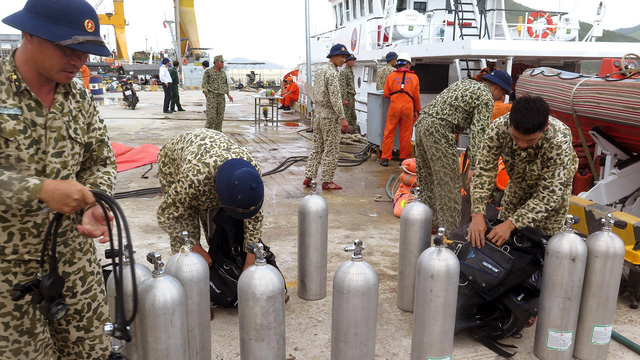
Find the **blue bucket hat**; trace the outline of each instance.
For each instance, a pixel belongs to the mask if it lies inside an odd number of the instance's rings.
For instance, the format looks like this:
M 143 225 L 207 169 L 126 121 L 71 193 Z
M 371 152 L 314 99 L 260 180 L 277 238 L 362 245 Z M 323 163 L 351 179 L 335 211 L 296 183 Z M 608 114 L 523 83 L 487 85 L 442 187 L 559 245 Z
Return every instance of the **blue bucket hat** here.
M 90 4 L 83 0 L 28 0 L 23 9 L 6 17 L 1 21 L 12 27 L 35 36 L 72 49 L 87 53 L 106 57 L 112 55 L 101 37 L 99 19 L 96 12 Z
M 388 62 L 398 58 L 398 54 L 392 51 L 388 53 L 387 52 L 385 59 L 386 62 Z
M 511 92 L 512 79 L 510 75 L 506 71 L 502 70 L 494 70 L 491 74 L 482 76 L 483 79 L 490 81 L 498 85 L 504 89 L 509 93 Z
M 355 60 L 357 60 L 357 58 L 352 54 L 350 54 L 346 59 L 346 61 Z
M 171 63 L 170 59 L 169 59 L 165 57 L 166 58 L 164 58 L 161 60 L 161 64 L 164 64 Z
M 253 165 L 244 159 L 235 158 L 226 161 L 218 168 L 215 180 L 218 197 L 223 207 L 230 216 L 240 219 L 247 219 L 257 214 L 260 210 L 263 203 L 264 195 L 264 187 L 262 179 L 260 175 Z
M 333 45 L 328 55 L 327 54 L 327 58 L 331 58 L 332 56 L 339 55 L 345 55 L 349 56 L 350 54 L 347 50 L 345 46 L 345 45 L 338 43 L 334 45 Z

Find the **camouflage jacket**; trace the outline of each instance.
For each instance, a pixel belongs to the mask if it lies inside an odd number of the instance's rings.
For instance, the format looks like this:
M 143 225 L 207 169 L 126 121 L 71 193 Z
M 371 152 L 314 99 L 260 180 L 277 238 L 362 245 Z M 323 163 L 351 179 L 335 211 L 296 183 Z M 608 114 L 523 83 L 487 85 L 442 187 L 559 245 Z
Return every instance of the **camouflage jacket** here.
M 261 173 L 260 167 L 248 150 L 242 147 L 221 132 L 209 129 L 198 129 L 176 136 L 163 146 L 158 154 L 159 178 L 164 197 L 157 211 L 159 226 L 169 234 L 174 252 L 173 244 L 181 244 L 180 235 L 182 231 L 188 231 L 191 239 L 200 244 L 200 212 L 210 209 L 220 209 L 221 205 L 216 192 L 215 179 L 217 170 L 227 159 L 240 158 L 248 161 Z M 253 217 L 244 221 L 245 240 L 244 244 L 257 242 L 262 234 L 263 210 Z
M 355 87 L 353 70 L 346 65 L 339 73 L 340 90 L 341 92 L 342 100 L 347 100 L 352 101 L 356 93 Z
M 229 85 L 228 85 L 226 72 L 222 70 L 218 73 L 214 67 L 209 67 L 205 72 L 203 77 L 202 84 L 203 92 L 212 94 L 217 95 L 223 95 L 229 93 Z
M 493 98 L 487 84 L 478 82 L 471 79 L 464 79 L 451 85 L 442 92 L 430 103 L 417 121 L 417 125 L 423 122 L 428 118 L 440 122 L 451 124 L 455 133 L 461 133 L 470 127 L 469 141 L 469 145 L 467 149 L 467 154 L 471 170 L 475 168 L 475 154 L 478 150 L 484 136 L 489 125 L 494 104 Z
M 509 182 L 502 200 L 500 218 L 511 221 L 520 229 L 528 225 L 536 226 L 545 234 L 552 235 L 561 230 L 564 219 L 567 213 L 573 178 L 578 166 L 577 156 L 572 146 L 572 138 L 570 130 L 566 125 L 553 117 L 549 117 L 549 126 L 537 143 L 526 149 L 521 149 L 511 140 L 508 114 L 495 120 L 490 126 L 477 158 L 476 166 L 471 187 L 472 203 L 472 213 L 484 213 L 486 202 L 494 188 L 499 157 L 502 157 L 509 178 Z
M 379 90 L 383 90 L 386 80 L 387 76 L 396 70 L 396 68 L 387 63 L 386 65 L 379 69 L 377 73 L 376 84 L 376 89 Z
M 74 179 L 92 189 L 97 189 L 111 194 L 115 185 L 116 165 L 104 122 L 100 116 L 93 98 L 80 82 L 73 81 L 69 84 L 58 84 L 51 110 L 47 109 L 22 80 L 13 60 L 15 52 L 0 62 L 0 194 L 0 259 L 39 259 L 45 231 L 52 214 L 43 210 L 44 205 L 38 199 L 42 184 L 45 179 Z M 59 234 L 59 248 L 63 253 L 65 247 L 86 245 L 94 240 L 80 236 L 75 228 L 81 221 L 81 214 L 64 217 L 64 223 Z
M 326 65 L 316 70 L 313 87 L 314 88 L 313 95 L 316 106 L 317 115 L 322 118 L 335 118 L 336 120 L 345 118 L 339 82 L 338 79 L 338 69 L 331 63 L 327 63 Z

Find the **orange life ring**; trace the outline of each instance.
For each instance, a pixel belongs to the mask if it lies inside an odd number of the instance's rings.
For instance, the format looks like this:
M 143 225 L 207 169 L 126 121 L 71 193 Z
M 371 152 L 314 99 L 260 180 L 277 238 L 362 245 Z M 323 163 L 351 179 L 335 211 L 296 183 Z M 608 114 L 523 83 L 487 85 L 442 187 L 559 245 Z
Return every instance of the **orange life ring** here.
M 187 58 L 183 58 L 182 60 L 182 64 L 186 66 L 186 64 L 187 66 L 189 62 Z
M 550 33 L 554 32 L 553 22 L 549 13 L 542 12 L 536 11 L 529 16 L 527 20 L 527 32 L 530 37 L 535 39 L 539 38 L 543 38 L 543 39 L 548 37 Z M 540 17 L 544 17 L 546 21 L 548 26 L 545 31 L 541 34 L 536 34 L 531 26 L 535 20 Z

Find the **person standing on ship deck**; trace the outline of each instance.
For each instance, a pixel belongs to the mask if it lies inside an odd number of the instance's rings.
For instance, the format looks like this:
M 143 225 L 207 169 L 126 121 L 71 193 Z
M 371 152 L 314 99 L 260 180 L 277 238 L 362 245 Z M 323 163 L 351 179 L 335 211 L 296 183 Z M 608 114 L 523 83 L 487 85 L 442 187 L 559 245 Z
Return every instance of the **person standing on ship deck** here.
M 383 90 L 386 80 L 387 76 L 396 70 L 395 65 L 396 67 L 398 55 L 392 51 L 387 54 L 385 58 L 386 64 L 382 68 L 378 69 L 376 77 L 376 90 Z

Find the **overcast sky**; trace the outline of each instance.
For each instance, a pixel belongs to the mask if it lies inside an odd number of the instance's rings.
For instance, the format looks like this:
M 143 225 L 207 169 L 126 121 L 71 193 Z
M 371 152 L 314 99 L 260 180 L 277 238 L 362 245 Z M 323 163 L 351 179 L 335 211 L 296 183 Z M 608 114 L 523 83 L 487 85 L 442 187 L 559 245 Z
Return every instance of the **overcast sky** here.
M 242 57 L 254 60 L 269 61 L 291 68 L 304 61 L 305 51 L 305 0 L 299 0 L 194 0 L 201 46 L 214 48 L 214 54 L 224 54 L 225 58 Z M 169 31 L 163 27 L 163 20 L 174 20 L 173 0 L 124 0 L 125 16 L 129 24 L 126 29 L 127 43 L 129 54 L 146 48 L 163 49 L 171 47 Z M 516 0 L 532 8 L 555 11 L 575 8 L 577 16 L 583 21 L 592 22 L 600 0 Z M 606 0 L 606 15 L 603 21 L 604 28 L 610 30 L 640 25 L 640 19 L 632 5 L 637 0 Z M 328 0 L 310 0 L 311 33 L 327 30 L 332 26 L 330 3 Z M 4 0 L 0 10 L 1 18 L 21 9 L 27 0 Z M 104 26 L 101 30 L 107 33 L 107 40 L 111 42 L 111 47 L 115 49 L 115 41 L 112 27 Z M 112 0 L 103 0 L 98 10 L 104 12 L 112 12 Z M 0 33 L 18 33 L 18 31 L 0 23 Z M 88 0 L 93 4 L 98 4 L 101 0 Z

